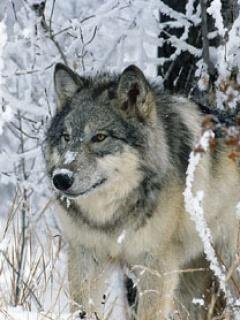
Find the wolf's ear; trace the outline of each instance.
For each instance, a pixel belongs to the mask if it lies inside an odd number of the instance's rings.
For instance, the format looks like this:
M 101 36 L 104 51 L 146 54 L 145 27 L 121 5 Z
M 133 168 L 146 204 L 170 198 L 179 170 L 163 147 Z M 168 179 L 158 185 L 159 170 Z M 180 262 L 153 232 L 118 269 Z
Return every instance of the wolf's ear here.
M 125 69 L 121 75 L 118 86 L 118 96 L 120 103 L 121 110 L 125 112 L 129 115 L 133 115 L 137 116 L 142 120 L 147 119 L 151 112 L 153 107 L 153 96 L 148 83 L 143 73 L 139 68 L 134 65 L 131 65 Z
M 77 90 L 83 86 L 83 79 L 77 74 L 69 68 L 63 64 L 59 63 L 55 65 L 54 76 L 54 83 L 55 89 L 59 102 L 60 105 L 63 105 L 65 102 L 73 97 Z

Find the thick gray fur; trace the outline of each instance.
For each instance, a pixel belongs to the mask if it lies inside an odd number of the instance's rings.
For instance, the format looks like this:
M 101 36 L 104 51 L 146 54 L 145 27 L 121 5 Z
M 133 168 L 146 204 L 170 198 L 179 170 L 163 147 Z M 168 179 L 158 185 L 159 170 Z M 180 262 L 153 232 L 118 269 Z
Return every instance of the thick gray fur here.
M 74 301 L 88 312 L 96 312 L 102 317 L 101 302 L 107 275 L 107 266 L 116 263 L 129 268 L 138 278 L 137 287 L 139 298 L 136 318 L 149 320 L 166 319 L 170 314 L 177 313 L 184 318 L 186 310 L 195 315 L 190 299 L 179 288 L 179 278 L 177 270 L 187 266 L 192 260 L 202 254 L 203 248 L 193 223 L 185 211 L 183 195 L 189 156 L 191 151 L 201 135 L 201 115 L 196 105 L 181 96 L 171 96 L 160 91 L 158 87 L 148 81 L 140 69 L 134 66 L 129 66 L 119 75 L 105 73 L 87 78 L 81 77 L 64 65 L 58 64 L 55 69 L 55 86 L 58 102 L 58 110 L 49 127 L 47 137 L 46 159 L 48 174 L 51 180 L 55 173 L 64 170 L 71 173 L 74 181 L 71 187 L 65 192 L 57 192 L 59 205 L 58 211 L 64 233 L 69 243 L 69 277 L 71 294 Z M 234 214 L 235 207 L 238 201 L 239 175 L 236 165 L 229 160 L 227 150 L 221 147 L 221 154 L 212 156 L 211 152 L 207 152 L 196 171 L 193 189 L 205 191 L 204 209 L 208 225 L 212 231 L 214 245 L 220 254 L 227 255 L 223 248 L 228 247 L 228 267 L 236 251 L 238 230 Z M 120 244 L 118 240 L 123 231 L 126 236 Z M 62 195 L 68 198 L 71 203 L 59 200 Z M 89 297 L 93 300 L 94 304 L 89 305 Z M 168 272 L 172 276 L 163 276 Z M 140 272 L 146 267 L 145 273 Z

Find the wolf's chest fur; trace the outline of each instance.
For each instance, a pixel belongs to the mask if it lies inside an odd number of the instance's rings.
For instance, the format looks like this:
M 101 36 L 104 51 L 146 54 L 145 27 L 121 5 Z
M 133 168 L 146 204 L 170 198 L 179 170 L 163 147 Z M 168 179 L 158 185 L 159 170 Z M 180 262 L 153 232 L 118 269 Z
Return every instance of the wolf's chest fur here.
M 71 210 L 71 204 L 69 208 L 69 214 L 63 209 L 60 214 L 63 228 L 69 241 L 75 245 L 86 247 L 94 251 L 98 255 L 121 260 L 125 260 L 127 264 L 136 263 L 138 257 L 148 253 L 152 255 L 162 255 L 170 244 L 173 251 L 173 243 L 177 247 L 185 242 L 184 236 L 188 236 L 188 231 L 192 232 L 192 225 L 187 216 L 184 210 L 182 191 L 182 186 L 172 184 L 159 191 L 154 200 L 154 207 L 149 215 L 146 207 L 141 207 L 139 211 L 135 207 L 130 207 L 125 203 L 122 207 L 125 212 L 120 211 L 118 202 L 114 203 L 114 198 L 113 203 L 109 206 L 106 205 L 107 197 L 102 197 L 98 199 L 92 199 L 91 204 L 85 207 L 86 215 L 91 210 L 91 221 L 87 222 L 81 219 L 81 212 L 76 218 L 76 211 L 72 217 Z M 183 234 L 178 234 L 178 226 L 185 223 L 184 229 L 190 226 L 191 230 L 184 230 Z M 104 224 L 103 221 L 103 216 L 107 217 Z M 193 233 L 192 240 L 197 237 Z M 95 217 L 101 214 L 101 218 Z

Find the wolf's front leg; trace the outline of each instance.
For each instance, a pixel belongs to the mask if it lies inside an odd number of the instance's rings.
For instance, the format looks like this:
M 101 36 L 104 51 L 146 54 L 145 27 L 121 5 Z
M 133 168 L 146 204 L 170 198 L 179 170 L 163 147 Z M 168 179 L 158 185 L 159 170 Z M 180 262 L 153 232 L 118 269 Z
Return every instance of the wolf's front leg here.
M 72 301 L 71 311 L 82 310 L 82 315 L 87 314 L 97 314 L 100 319 L 103 314 L 103 301 L 105 281 L 105 269 L 107 262 L 104 264 L 99 258 L 95 256 L 94 251 L 78 246 L 73 248 L 70 244 L 68 252 L 68 273 L 70 294 Z
M 137 277 L 138 299 L 137 320 L 161 320 L 170 319 L 168 318 L 174 310 L 174 293 L 176 288 L 178 284 L 178 276 L 176 272 L 172 271 L 172 265 L 167 272 L 166 268 L 162 271 L 156 271 L 156 269 L 147 267 L 147 268 L 141 267 L 137 273 L 135 272 Z
M 69 247 L 69 278 L 70 294 L 73 301 L 72 310 L 73 311 L 81 310 L 80 314 L 85 315 L 97 315 L 96 319 L 121 320 L 129 320 L 131 317 L 131 311 L 128 305 L 126 287 L 126 277 L 120 264 L 116 262 L 107 261 L 107 259 L 101 260 L 95 255 L 93 251 L 81 247 L 73 248 Z

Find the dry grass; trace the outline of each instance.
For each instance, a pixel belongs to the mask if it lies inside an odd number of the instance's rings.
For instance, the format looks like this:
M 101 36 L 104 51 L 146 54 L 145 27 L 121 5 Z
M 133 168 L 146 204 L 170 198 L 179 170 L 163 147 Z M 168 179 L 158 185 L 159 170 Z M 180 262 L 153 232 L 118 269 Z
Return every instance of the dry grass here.
M 24 198 L 21 191 L 18 189 L 15 194 L 9 207 L 8 213 L 1 219 L 0 242 L 0 312 L 6 316 L 8 307 L 21 306 L 24 311 L 44 313 L 45 317 L 50 319 L 67 313 L 69 300 L 65 255 L 65 245 L 55 222 L 50 201 L 46 200 L 37 212 L 33 213 L 31 206 L 31 197 Z

